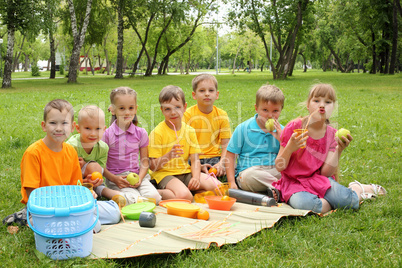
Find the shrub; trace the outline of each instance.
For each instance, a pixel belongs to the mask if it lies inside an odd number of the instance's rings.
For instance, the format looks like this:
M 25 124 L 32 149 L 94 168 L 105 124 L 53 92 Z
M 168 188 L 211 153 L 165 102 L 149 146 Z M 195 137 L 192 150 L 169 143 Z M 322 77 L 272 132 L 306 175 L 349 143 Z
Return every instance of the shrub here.
M 32 76 L 40 76 L 40 73 L 39 68 L 35 62 L 32 66 L 31 70 L 32 74 Z
M 64 64 L 60 65 L 59 70 L 60 75 L 63 75 L 64 73 L 64 65 L 62 65 Z

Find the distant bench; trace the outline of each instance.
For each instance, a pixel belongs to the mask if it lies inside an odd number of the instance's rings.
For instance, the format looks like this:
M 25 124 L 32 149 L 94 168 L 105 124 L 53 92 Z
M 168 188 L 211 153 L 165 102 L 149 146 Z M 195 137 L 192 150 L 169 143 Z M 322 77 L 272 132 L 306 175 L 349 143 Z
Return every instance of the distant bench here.
M 139 72 L 141 73 L 137 72 L 136 73 L 132 72 L 126 72 L 126 74 L 131 75 L 145 75 L 145 73 Z

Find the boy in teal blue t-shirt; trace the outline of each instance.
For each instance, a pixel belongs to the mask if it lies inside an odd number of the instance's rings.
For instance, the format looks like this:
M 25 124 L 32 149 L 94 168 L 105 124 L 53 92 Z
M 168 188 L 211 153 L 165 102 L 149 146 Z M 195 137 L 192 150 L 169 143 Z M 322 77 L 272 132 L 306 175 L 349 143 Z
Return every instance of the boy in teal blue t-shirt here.
M 261 87 L 257 92 L 255 105 L 256 115 L 237 126 L 228 144 L 225 164 L 228 182 L 231 188 L 239 188 L 243 190 L 255 192 L 262 192 L 270 194 L 271 190 L 276 190 L 272 187 L 272 183 L 280 178 L 280 174 L 275 167 L 275 160 L 280 148 L 280 137 L 283 127 L 278 121 L 280 115 L 284 105 L 284 96 L 281 90 L 275 86 L 269 85 Z M 274 131 L 269 131 L 265 125 L 268 119 L 274 119 Z M 277 199 L 279 194 L 275 191 L 274 197 Z M 236 155 L 237 157 L 237 167 L 236 164 Z

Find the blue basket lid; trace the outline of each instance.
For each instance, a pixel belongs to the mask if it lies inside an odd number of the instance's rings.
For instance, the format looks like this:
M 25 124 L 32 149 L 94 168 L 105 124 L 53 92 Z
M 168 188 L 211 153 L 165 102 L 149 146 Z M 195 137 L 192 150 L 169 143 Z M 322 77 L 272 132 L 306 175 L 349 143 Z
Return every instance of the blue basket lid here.
M 61 186 L 50 186 L 37 188 L 30 194 L 28 202 L 28 209 L 30 213 L 42 215 L 68 216 L 72 213 L 84 212 L 93 209 L 95 206 L 95 200 L 90 190 L 83 186 L 67 185 Z

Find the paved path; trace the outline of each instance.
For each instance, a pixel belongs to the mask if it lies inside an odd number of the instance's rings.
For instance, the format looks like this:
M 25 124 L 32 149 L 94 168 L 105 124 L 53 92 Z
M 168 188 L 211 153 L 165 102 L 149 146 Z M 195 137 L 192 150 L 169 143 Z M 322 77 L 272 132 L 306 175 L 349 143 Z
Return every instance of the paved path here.
M 12 78 L 12 80 L 33 80 L 31 79 L 42 80 L 49 79 L 49 77 L 30 77 L 26 78 Z M 202 73 L 206 73 L 214 75 L 216 75 L 216 71 L 214 69 L 214 71 L 196 72 L 190 72 L 189 76 L 190 75 L 197 75 Z M 89 75 L 87 76 L 78 76 L 78 78 L 83 78 L 94 77 L 90 75 Z M 168 75 L 182 75 L 179 73 L 168 73 Z M 224 72 L 226 73 L 220 73 L 217 75 L 228 75 L 232 73 L 228 73 Z M 96 76 L 106 76 L 106 74 L 96 74 Z M 56 77 L 56 79 L 60 79 L 65 78 L 67 77 Z M 153 75 L 157 75 L 157 73 L 153 73 Z M 125 73 L 124 75 L 127 76 L 129 75 Z M 185 75 L 184 73 L 183 75 Z

